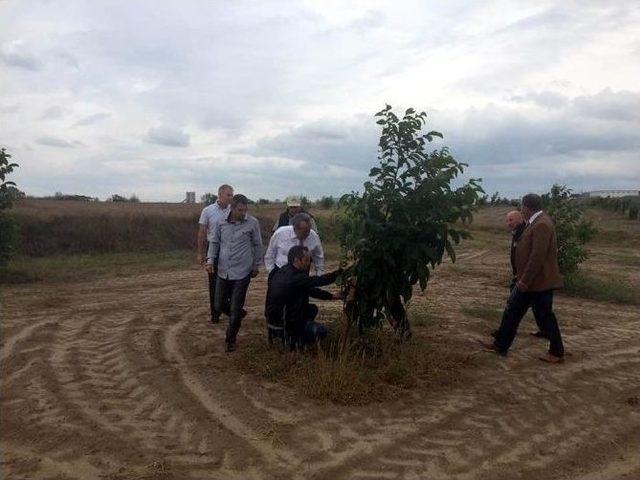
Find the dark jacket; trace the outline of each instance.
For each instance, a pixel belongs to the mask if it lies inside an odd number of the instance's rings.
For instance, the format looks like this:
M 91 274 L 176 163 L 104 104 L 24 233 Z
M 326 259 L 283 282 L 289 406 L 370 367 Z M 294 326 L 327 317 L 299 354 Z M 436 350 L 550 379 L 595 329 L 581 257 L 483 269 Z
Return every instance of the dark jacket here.
M 519 280 L 527 286 L 529 292 L 544 291 L 561 287 L 562 279 L 559 269 L 557 256 L 558 250 L 555 230 L 553 222 L 549 216 L 543 213 L 525 228 L 516 246 L 515 257 L 516 275 Z
M 293 214 L 292 216 L 288 208 L 279 215 L 278 219 L 274 225 L 273 229 L 274 233 L 280 227 L 292 225 Z M 318 232 L 317 223 L 314 216 L 307 211 L 302 208 L 300 213 L 304 213 L 310 216 L 311 222 L 311 227 L 317 234 Z
M 510 254 L 510 259 L 513 273 L 514 277 L 516 275 L 515 254 L 516 247 L 517 243 L 526 227 L 527 224 L 524 220 L 512 233 L 512 238 Z
M 267 292 L 265 315 L 269 324 L 275 326 L 284 326 L 287 331 L 296 332 L 305 326 L 300 324 L 304 321 L 304 312 L 309 303 L 309 297 L 327 300 L 332 299 L 332 294 L 317 287 L 328 285 L 335 282 L 339 274 L 340 270 L 320 276 L 309 276 L 307 272 L 297 270 L 291 264 L 286 264 L 275 272 L 270 279 Z

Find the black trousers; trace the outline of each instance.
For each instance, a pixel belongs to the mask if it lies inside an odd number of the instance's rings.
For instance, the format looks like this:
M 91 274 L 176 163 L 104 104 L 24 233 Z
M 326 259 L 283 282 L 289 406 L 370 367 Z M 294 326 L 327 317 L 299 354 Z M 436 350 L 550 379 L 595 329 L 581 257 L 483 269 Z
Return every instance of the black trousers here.
M 544 328 L 539 318 L 540 315 L 538 311 L 538 306 L 536 303 L 532 303 L 531 307 L 533 316 L 539 332 L 541 332 L 544 337 L 548 338 L 545 332 L 544 333 Z M 510 293 L 514 289 L 518 279 L 514 276 L 512 279 L 509 289 Z
M 564 349 L 561 335 L 556 317 L 553 311 L 553 289 L 540 292 L 522 292 L 514 287 L 507 302 L 500 327 L 496 335 L 495 344 L 498 350 L 505 353 L 509 350 L 515 338 L 519 324 L 529 308 L 532 307 L 536 313 L 537 320 L 540 327 L 550 341 L 549 353 L 560 357 L 564 356 Z
M 243 308 L 251 277 L 248 275 L 244 278 L 236 280 L 225 279 L 218 277 L 217 281 L 216 298 L 216 309 L 221 312 L 229 316 L 229 325 L 227 329 L 225 341 L 228 343 L 235 343 L 237 335 L 240 329 L 243 316 Z

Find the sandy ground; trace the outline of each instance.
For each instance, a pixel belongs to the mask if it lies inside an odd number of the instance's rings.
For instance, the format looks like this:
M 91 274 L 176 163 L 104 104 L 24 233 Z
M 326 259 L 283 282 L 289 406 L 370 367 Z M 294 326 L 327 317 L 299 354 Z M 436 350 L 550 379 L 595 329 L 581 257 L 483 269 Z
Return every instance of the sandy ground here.
M 489 321 L 462 314 L 462 308 L 493 304 L 497 317 L 506 292 L 497 280 L 507 269 L 506 258 L 479 248 L 463 253 L 455 267 L 445 266 L 430 285 L 427 297 L 418 295 L 413 306 L 429 304 L 439 321 L 429 327 L 433 342 L 446 335 L 462 350 L 475 354 L 467 379 L 453 385 L 411 390 L 405 399 L 359 407 L 324 405 L 301 398 L 282 386 L 235 374 L 223 349 L 224 322 L 216 326 L 209 324 L 204 272 L 196 269 L 62 285 L 44 284 L 5 288 L 2 309 L 0 474 L 4 479 L 124 479 L 128 478 L 225 479 L 576 479 L 640 479 L 640 315 L 637 307 L 593 302 L 559 295 L 556 304 L 569 356 L 563 366 L 546 365 L 536 359 L 547 348 L 544 342 L 529 336 L 533 323 L 526 319 L 509 357 L 504 359 L 479 351 L 475 341 L 493 327 Z M 239 349 L 250 336 L 262 335 L 265 280 L 262 275 L 253 282 L 248 302 L 249 313 L 239 339 Z

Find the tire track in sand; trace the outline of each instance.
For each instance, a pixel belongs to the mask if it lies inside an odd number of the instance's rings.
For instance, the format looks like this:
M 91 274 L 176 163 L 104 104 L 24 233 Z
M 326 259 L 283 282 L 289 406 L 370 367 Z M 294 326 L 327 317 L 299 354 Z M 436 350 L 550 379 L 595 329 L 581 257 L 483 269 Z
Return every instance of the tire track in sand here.
M 260 439 L 258 434 L 215 399 L 210 391 L 203 386 L 194 374 L 188 370 L 186 361 L 180 351 L 177 339 L 178 334 L 188 323 L 186 319 L 171 326 L 167 332 L 164 344 L 168 358 L 176 363 L 182 382 L 197 400 L 210 414 L 215 420 L 238 437 L 246 442 L 264 458 L 269 463 L 281 468 L 294 468 L 298 462 L 297 458 L 288 450 L 281 448 L 277 448 L 270 443 Z

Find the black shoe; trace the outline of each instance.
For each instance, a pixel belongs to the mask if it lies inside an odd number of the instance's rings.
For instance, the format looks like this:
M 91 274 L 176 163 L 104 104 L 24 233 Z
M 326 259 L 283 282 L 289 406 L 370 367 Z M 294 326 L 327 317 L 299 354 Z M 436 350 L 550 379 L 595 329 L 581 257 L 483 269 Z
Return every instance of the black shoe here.
M 236 346 L 235 342 L 226 342 L 225 345 L 225 352 L 229 353 L 234 351 L 236 350 Z

